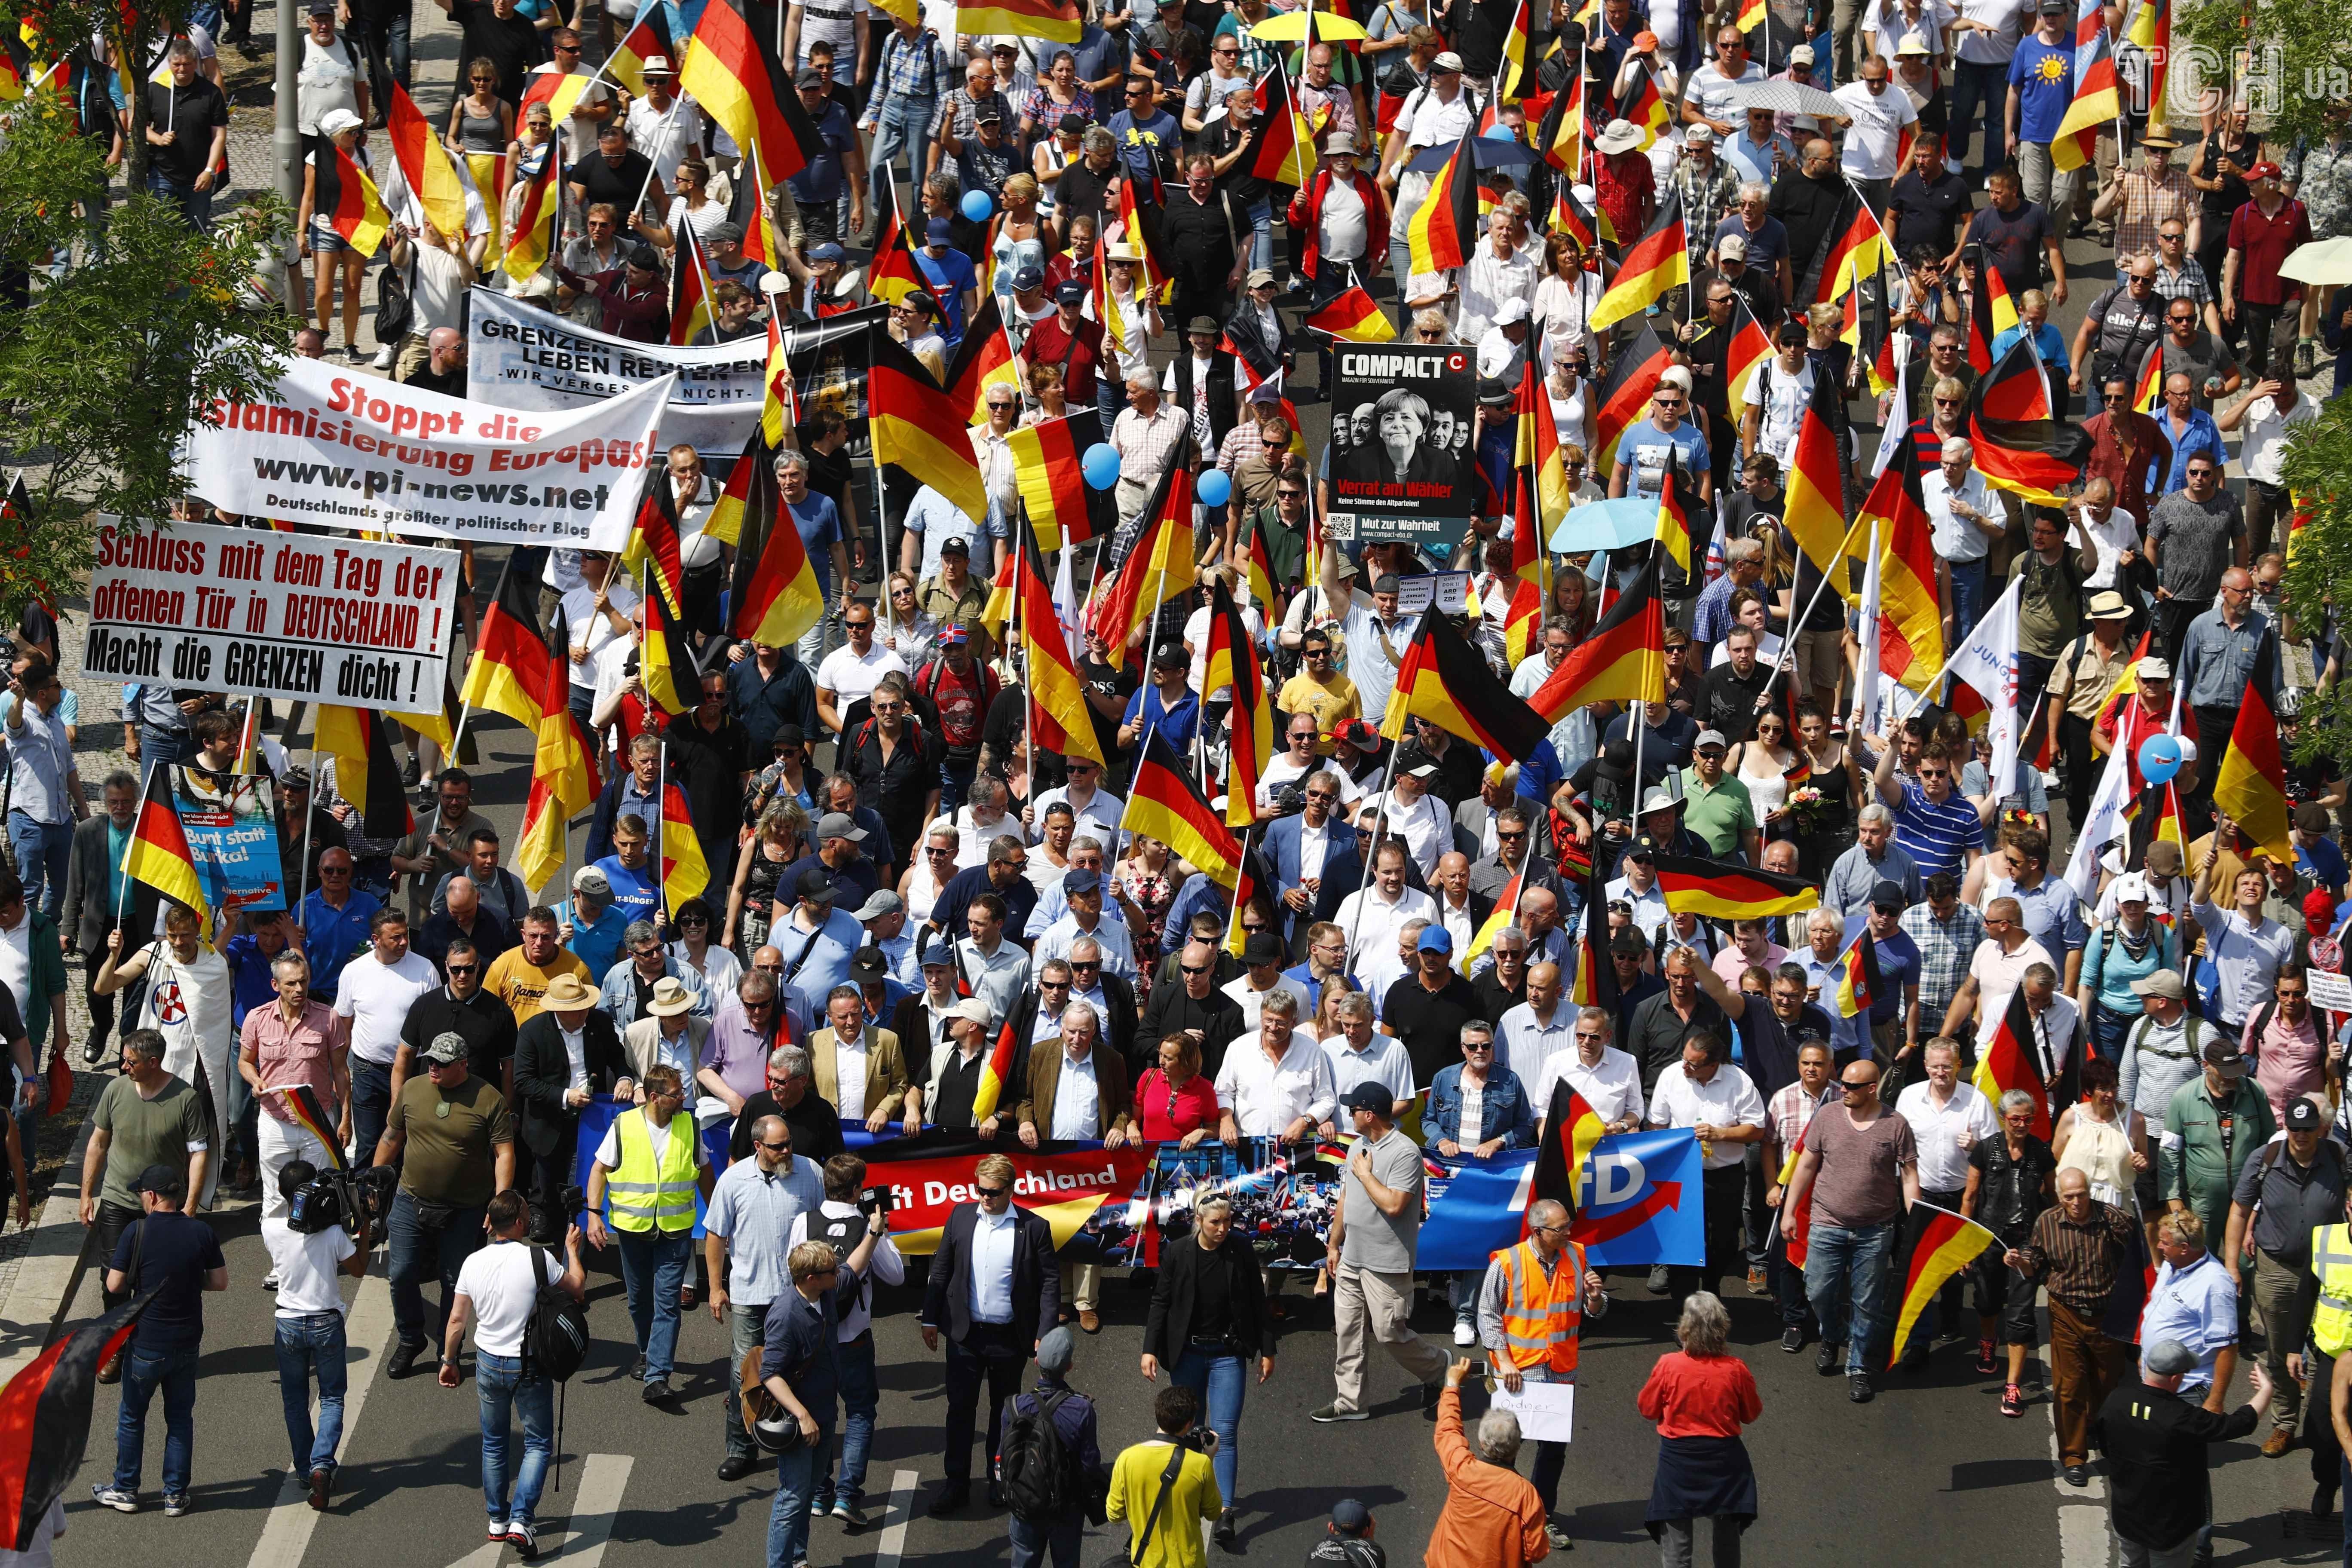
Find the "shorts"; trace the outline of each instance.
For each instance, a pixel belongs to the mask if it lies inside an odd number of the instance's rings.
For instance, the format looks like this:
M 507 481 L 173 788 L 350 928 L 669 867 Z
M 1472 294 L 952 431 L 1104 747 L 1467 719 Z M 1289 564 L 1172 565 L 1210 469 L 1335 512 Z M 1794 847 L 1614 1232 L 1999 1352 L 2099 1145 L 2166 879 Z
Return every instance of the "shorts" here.
M 1980 1316 L 1999 1319 L 1999 1341 L 2005 1344 L 2035 1344 L 2038 1341 L 2035 1307 L 2037 1292 L 2036 1282 L 2002 1262 L 1998 1254 L 1990 1251 L 1975 1264 L 1977 1310 Z
M 312 255 L 327 255 L 345 252 L 352 249 L 349 242 L 330 225 L 314 215 L 309 232 L 308 247 Z

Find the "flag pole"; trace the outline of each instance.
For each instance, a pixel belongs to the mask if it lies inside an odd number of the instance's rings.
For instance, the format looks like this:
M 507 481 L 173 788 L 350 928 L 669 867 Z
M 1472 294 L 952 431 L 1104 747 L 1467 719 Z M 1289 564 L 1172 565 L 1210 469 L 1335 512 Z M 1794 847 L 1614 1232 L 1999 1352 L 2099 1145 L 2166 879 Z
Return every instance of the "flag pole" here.
M 1391 803 L 1397 756 L 1402 748 L 1402 737 L 1390 740 L 1390 753 L 1385 765 L 1380 795 L 1381 805 L 1374 822 L 1368 859 L 1360 867 L 1360 879 L 1356 893 L 1358 907 L 1349 935 L 1349 943 L 1351 961 L 1356 953 L 1364 910 L 1364 889 L 1371 883 L 1373 868 L 1377 861 Z M 1413 635 L 1417 638 L 1420 634 L 1420 624 L 1417 619 Z
M 310 749 L 310 785 L 303 826 L 303 850 L 298 876 L 298 895 L 295 910 L 295 923 L 299 927 L 302 905 L 307 900 L 307 880 L 311 863 L 313 831 L 321 788 L 320 765 L 317 745 L 314 719 L 312 742 Z
M 129 858 L 126 853 L 117 900 L 119 911 L 115 922 L 117 931 L 122 929 L 129 914 L 128 889 L 131 879 Z M 141 809 L 142 814 L 153 777 L 155 769 L 162 764 L 151 762 L 147 764 L 146 774 L 141 783 Z
M 658 158 L 667 148 L 673 136 L 673 125 L 679 100 L 674 97 L 670 110 L 666 111 L 649 159 L 648 174 L 630 210 L 633 216 L 642 211 L 648 193 L 658 177 Z M 779 7 L 780 16 L 783 8 Z
M 1759 697 L 1769 698 L 1774 684 L 1785 671 L 1792 669 L 1799 627 L 1809 618 L 1830 584 L 1830 573 L 1824 571 L 1818 574 L 1818 582 L 1801 616 L 1790 621 L 1784 636 L 1784 646 Z M 1837 559 L 1842 563 L 1864 519 L 1859 513 L 1850 525 L 1837 553 Z M 1802 545 L 1798 545 L 1799 560 L 1803 558 Z

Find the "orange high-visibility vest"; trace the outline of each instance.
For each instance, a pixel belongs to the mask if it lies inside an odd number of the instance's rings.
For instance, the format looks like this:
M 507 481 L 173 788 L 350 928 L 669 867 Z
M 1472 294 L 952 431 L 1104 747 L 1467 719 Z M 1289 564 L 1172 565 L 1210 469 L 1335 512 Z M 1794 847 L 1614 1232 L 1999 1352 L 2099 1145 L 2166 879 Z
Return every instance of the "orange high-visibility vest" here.
M 1548 1278 L 1532 1237 L 1499 1255 L 1507 1294 L 1502 1311 L 1504 1354 L 1512 1366 L 1523 1370 L 1544 1363 L 1554 1375 L 1571 1373 L 1577 1366 L 1580 1334 L 1582 1281 L 1585 1271 L 1583 1247 L 1569 1242 Z

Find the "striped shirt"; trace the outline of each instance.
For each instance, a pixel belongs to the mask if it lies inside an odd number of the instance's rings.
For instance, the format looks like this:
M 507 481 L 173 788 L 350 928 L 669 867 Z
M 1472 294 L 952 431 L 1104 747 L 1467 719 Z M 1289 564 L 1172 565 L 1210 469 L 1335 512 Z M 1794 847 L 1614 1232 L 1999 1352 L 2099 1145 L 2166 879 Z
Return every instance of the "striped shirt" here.
M 2023 1271 L 2029 1278 L 2046 1273 L 2045 1284 L 2052 1299 L 2066 1305 L 2080 1316 L 2095 1320 L 2103 1315 L 2124 1260 L 2135 1255 L 2136 1221 L 2116 1207 L 2094 1200 L 2088 1216 L 2080 1223 L 2069 1219 L 2063 1205 L 2054 1205 L 2039 1215 L 2024 1253 Z
M 1945 870 L 1958 879 L 1966 870 L 1968 849 L 1982 846 L 1983 827 L 1976 809 L 1966 798 L 1954 793 L 1939 804 L 1931 802 L 1916 781 L 1904 780 L 1902 803 L 1895 812 L 1895 842 L 1912 857 L 1923 877 Z

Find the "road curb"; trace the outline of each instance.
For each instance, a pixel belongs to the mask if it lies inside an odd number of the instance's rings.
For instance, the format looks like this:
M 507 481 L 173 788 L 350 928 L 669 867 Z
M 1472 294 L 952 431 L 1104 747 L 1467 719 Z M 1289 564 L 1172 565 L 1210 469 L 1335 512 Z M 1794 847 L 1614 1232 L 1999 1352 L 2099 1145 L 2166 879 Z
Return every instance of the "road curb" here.
M 90 1232 L 79 1224 L 79 1177 L 93 1123 L 86 1114 L 68 1156 L 33 1227 L 34 1234 L 0 1309 L 0 1385 L 37 1357 L 49 1342 L 75 1294 Z

